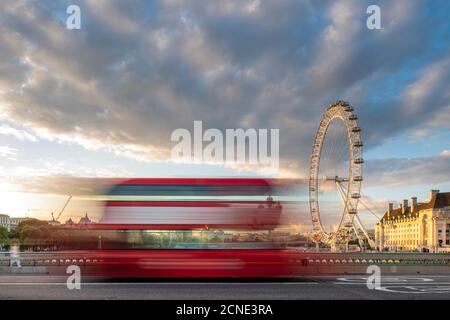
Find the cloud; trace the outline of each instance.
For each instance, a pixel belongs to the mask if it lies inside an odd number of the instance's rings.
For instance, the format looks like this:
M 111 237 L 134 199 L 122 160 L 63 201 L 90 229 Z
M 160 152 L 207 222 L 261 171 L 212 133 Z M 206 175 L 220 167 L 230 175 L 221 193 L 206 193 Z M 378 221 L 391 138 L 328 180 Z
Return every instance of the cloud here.
M 18 149 L 14 148 L 7 146 L 0 146 L 0 158 L 5 158 L 9 160 L 16 160 L 17 153 Z
M 24 130 L 17 129 L 12 127 L 8 125 L 0 125 L 0 135 L 12 136 L 20 140 L 26 140 L 34 142 L 38 142 L 38 138 L 34 135 Z
M 23 179 L 11 178 L 7 181 L 16 188 L 14 191 L 25 191 L 28 193 L 57 195 L 71 195 L 77 197 L 94 197 L 103 194 L 108 187 L 117 180 L 113 178 L 95 178 L 77 177 L 65 175 L 44 175 L 40 176 L 34 176 Z
M 82 31 L 67 31 L 64 26 L 64 1 L 48 4 L 38 2 L 6 1 L 1 3 L 0 36 L 0 69 L 7 72 L 0 72 L 0 111 L 12 122 L 23 126 L 37 138 L 61 143 L 78 144 L 90 150 L 106 150 L 119 155 L 142 161 L 168 160 L 171 148 L 170 135 L 175 128 L 192 128 L 194 120 L 202 120 L 206 127 L 223 129 L 243 127 L 280 128 L 280 151 L 282 170 L 286 175 L 308 176 L 311 145 L 318 122 L 327 105 L 333 100 L 344 99 L 355 105 L 360 118 L 366 148 L 376 147 L 392 136 L 418 128 L 435 129 L 442 125 L 449 126 L 439 116 L 449 114 L 449 30 L 439 27 L 446 25 L 449 4 L 441 2 L 432 6 L 420 1 L 379 1 L 382 11 L 382 31 L 370 31 L 365 26 L 367 1 L 214 1 L 206 4 L 202 1 L 160 1 L 156 2 L 134 1 L 132 7 L 120 1 L 87 1 L 79 1 L 83 16 Z M 32 137 L 5 127 L 2 133 L 26 139 Z
M 397 188 L 415 185 L 428 184 L 446 183 L 450 182 L 450 157 L 447 149 L 438 156 L 431 157 L 379 159 L 368 161 L 365 170 L 365 184 L 372 186 L 380 186 Z

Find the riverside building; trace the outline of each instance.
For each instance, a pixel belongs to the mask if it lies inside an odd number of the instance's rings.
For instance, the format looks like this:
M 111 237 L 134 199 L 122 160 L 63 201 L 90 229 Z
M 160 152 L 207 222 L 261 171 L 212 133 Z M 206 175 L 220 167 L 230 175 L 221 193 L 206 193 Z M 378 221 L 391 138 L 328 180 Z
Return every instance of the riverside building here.
M 375 230 L 375 241 L 378 250 L 393 251 L 450 252 L 450 192 L 442 193 L 437 190 L 431 190 L 428 202 L 421 203 L 417 202 L 417 197 L 412 197 L 410 201 L 404 199 L 397 209 L 393 209 L 393 203 L 389 203 L 388 209 L 382 218 L 377 224 Z
M 25 218 L 21 217 L 11 217 L 5 214 L 0 214 L 0 226 L 6 227 L 9 230 L 7 231 L 11 231 L 11 229 L 14 229 L 19 223 L 21 221 Z

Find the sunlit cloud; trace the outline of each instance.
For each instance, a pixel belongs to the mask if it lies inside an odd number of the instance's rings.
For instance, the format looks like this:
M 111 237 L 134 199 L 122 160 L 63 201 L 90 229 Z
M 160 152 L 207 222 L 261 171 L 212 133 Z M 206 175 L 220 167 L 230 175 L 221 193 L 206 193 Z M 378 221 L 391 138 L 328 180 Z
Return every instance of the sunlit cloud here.
M 5 158 L 9 160 L 16 160 L 17 153 L 18 149 L 14 148 L 7 146 L 0 146 L 0 158 Z
M 39 139 L 34 135 L 24 130 L 20 130 L 7 125 L 1 125 L 0 128 L 0 135 L 12 136 L 20 140 L 27 140 L 35 142 Z

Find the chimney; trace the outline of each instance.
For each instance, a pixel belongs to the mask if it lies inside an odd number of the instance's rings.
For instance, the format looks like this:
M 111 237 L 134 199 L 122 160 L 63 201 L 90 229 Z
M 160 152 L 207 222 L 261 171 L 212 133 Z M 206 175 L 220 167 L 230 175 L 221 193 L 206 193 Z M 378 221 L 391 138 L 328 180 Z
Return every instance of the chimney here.
M 390 202 L 388 205 L 388 212 L 389 214 L 392 213 L 393 209 L 393 203 Z
M 389 219 L 391 214 L 393 210 L 393 203 L 390 202 L 388 205 L 388 207 L 387 218 Z
M 405 214 L 408 206 L 408 200 L 406 199 L 404 199 L 402 205 L 402 214 Z
M 431 189 L 430 191 L 429 200 L 431 201 L 437 194 L 438 192 L 439 194 L 439 190 L 435 189 Z
M 417 205 L 417 197 L 411 197 L 411 206 L 410 211 L 412 214 L 415 209 Z

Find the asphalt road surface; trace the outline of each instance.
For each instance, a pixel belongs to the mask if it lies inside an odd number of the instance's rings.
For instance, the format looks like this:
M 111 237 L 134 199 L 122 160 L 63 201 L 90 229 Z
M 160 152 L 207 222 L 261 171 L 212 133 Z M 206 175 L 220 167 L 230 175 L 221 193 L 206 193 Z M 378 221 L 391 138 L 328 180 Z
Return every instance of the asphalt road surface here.
M 42 275 L 10 275 L 0 275 L 0 299 L 146 299 L 173 299 L 177 300 L 208 299 L 245 299 L 250 300 L 263 299 L 318 299 L 322 300 L 355 299 L 450 299 L 450 275 L 435 275 L 413 276 L 399 275 L 382 277 L 381 287 L 370 290 L 367 286 L 367 276 L 306 277 L 279 281 L 249 281 L 244 280 L 236 281 L 132 281 L 98 281 L 91 279 L 81 283 L 81 290 L 67 288 L 66 277 Z

